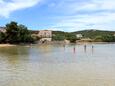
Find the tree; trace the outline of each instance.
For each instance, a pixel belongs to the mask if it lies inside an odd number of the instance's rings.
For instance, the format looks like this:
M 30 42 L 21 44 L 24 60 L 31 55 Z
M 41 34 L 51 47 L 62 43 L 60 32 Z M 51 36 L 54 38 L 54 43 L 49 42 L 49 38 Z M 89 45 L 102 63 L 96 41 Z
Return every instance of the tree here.
M 94 39 L 95 42 L 102 42 L 103 40 L 102 41 L 102 36 L 96 36 Z
M 19 39 L 18 36 L 19 38 L 19 30 L 18 26 L 16 22 L 12 22 L 6 25 L 6 29 L 7 41 L 11 43 L 17 43 Z
M 31 33 L 30 32 L 27 28 L 27 27 L 23 25 L 19 25 L 19 35 L 20 39 L 19 37 L 21 43 L 22 42 L 33 42 L 33 38 L 31 37 Z
M 5 41 L 5 37 L 6 37 L 5 33 L 1 32 L 0 33 L 0 43 L 3 43 Z
M 105 42 L 115 42 L 115 36 L 111 35 L 104 35 L 103 37 L 102 35 L 102 40 Z
M 61 34 L 57 34 L 55 35 L 51 38 L 55 41 L 63 41 L 65 38 L 65 36 Z
M 31 38 L 31 33 L 29 31 L 26 26 L 22 25 L 18 25 L 16 22 L 12 22 L 6 25 L 6 34 L 7 36 L 6 41 L 10 43 L 22 43 L 33 42 L 34 41 L 32 37 Z
M 71 41 L 69 42 L 75 43 L 77 39 L 76 35 L 71 33 L 67 33 L 69 34 L 66 34 L 66 39 L 69 40 Z

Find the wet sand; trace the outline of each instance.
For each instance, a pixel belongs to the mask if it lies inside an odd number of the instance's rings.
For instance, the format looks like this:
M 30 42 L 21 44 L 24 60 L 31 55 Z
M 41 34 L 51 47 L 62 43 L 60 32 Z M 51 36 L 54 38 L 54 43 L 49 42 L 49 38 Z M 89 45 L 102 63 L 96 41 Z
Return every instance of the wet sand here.
M 11 44 L 0 44 L 0 47 L 6 47 L 15 46 L 17 45 Z

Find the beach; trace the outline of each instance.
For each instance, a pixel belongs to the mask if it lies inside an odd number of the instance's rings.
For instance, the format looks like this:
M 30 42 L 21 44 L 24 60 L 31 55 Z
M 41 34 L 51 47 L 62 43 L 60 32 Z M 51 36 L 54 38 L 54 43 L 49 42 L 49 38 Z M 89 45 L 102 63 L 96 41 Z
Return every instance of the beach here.
M 0 44 L 0 47 L 6 47 L 15 46 L 17 45 L 11 44 Z

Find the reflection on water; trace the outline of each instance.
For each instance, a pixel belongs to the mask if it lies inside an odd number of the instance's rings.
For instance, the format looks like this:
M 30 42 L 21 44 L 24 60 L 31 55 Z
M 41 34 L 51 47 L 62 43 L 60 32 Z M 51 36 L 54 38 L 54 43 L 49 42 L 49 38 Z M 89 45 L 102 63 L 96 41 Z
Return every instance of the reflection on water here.
M 89 44 L 85 46 L 83 45 L 35 45 L 30 47 L 28 46 L 22 46 L 10 47 L 0 48 L 0 86 L 115 86 L 115 53 L 114 55 L 115 48 L 115 44 L 95 44 L 91 45 Z

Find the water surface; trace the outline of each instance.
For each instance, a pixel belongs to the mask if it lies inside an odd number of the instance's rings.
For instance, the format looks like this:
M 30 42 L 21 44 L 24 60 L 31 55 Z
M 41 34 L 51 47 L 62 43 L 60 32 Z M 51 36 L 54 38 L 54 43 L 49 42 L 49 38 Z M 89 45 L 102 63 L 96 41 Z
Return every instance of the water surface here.
M 20 46 L 8 47 L 0 48 L 0 86 L 115 86 L 115 44 L 88 44 L 85 49 L 84 45 L 60 45 L 56 44 L 54 45 L 42 45 L 24 46 Z

